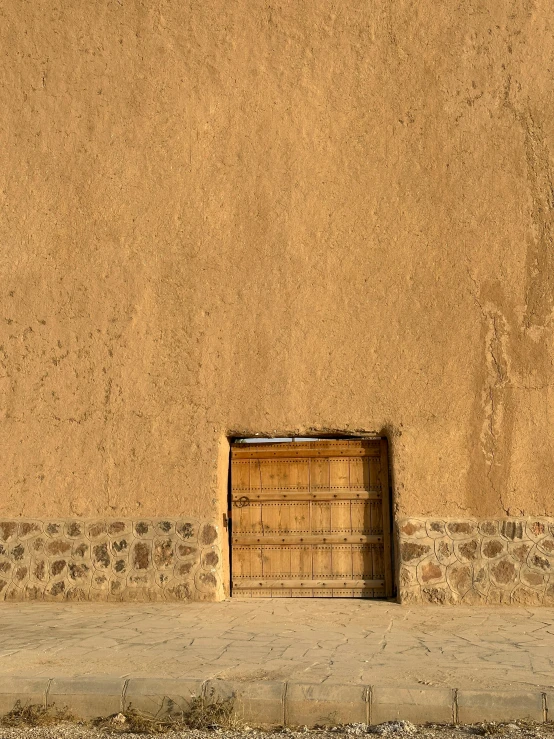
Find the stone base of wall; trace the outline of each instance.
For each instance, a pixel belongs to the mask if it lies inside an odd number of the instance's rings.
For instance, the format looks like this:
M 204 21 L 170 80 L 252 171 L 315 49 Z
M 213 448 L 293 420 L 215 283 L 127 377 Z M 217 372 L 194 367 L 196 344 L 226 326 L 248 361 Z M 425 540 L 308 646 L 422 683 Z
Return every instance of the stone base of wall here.
M 131 521 L 126 519 L 94 520 L 0 520 L 0 600 L 176 601 L 185 600 L 216 600 L 222 598 L 221 561 L 217 527 L 209 522 L 166 518 Z M 540 518 L 491 520 L 410 518 L 399 521 L 399 598 L 402 603 L 475 604 L 554 605 L 554 518 Z
M 554 605 L 554 519 L 539 518 L 490 520 L 458 519 L 426 519 L 413 518 L 401 520 L 398 525 L 399 541 L 399 595 L 401 603 L 470 604 L 510 604 L 523 606 Z
M 0 600 L 36 600 L 151 601 L 216 600 L 223 596 L 221 581 L 221 553 L 218 546 L 218 532 L 216 526 L 208 522 L 165 519 L 131 520 L 121 519 L 85 521 L 79 520 L 40 521 L 36 520 L 0 520 Z

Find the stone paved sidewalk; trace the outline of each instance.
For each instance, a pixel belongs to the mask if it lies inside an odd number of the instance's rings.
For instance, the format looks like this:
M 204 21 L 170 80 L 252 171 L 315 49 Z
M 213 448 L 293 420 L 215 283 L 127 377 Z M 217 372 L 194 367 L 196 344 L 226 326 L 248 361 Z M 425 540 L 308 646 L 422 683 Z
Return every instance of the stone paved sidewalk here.
M 400 606 L 389 602 L 348 600 L 258 600 L 215 603 L 169 604 L 77 604 L 3 603 L 0 608 L 0 676 L 78 676 L 222 678 L 236 680 L 290 680 L 315 683 L 445 686 L 466 689 L 520 690 L 531 687 L 549 692 L 554 686 L 554 609 Z

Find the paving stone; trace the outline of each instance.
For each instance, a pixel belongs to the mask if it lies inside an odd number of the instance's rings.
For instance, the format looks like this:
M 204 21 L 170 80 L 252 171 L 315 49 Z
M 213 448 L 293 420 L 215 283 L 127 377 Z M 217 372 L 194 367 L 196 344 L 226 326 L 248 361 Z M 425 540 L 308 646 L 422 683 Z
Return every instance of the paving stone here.
M 61 678 L 52 680 L 48 693 L 47 702 L 48 706 L 55 705 L 58 709 L 65 708 L 79 718 L 89 719 L 101 716 L 105 717 L 121 711 L 123 707 L 123 702 L 122 698 L 125 681 L 121 679 L 93 677 L 89 678 L 79 678 Z
M 295 726 L 306 725 L 310 727 L 317 725 L 334 725 L 344 723 L 367 723 L 369 714 L 368 699 L 368 689 L 364 686 L 333 684 L 312 684 L 288 683 L 285 699 L 285 721 L 287 726 Z
M 376 686 L 371 689 L 370 714 L 370 722 L 375 725 L 388 721 L 405 720 L 416 724 L 428 722 L 449 723 L 453 722 L 454 710 L 453 690 L 446 688 L 407 688 Z
M 483 608 L 459 606 L 453 609 L 403 606 L 383 601 L 329 600 L 229 600 L 220 603 L 152 604 L 94 605 L 86 608 L 65 603 L 4 603 L 1 617 L 0 672 L 4 674 L 59 677 L 83 674 L 84 664 L 92 674 L 116 677 L 129 674 L 135 677 L 192 678 L 317 683 L 393 685 L 399 688 L 430 685 L 472 690 L 518 691 L 548 691 L 554 671 L 554 608 L 531 609 L 515 607 Z M 509 599 L 512 591 L 495 588 L 491 591 Z M 290 659 L 280 658 L 290 648 Z
M 492 721 L 501 722 L 522 719 L 529 719 L 540 722 L 544 721 L 543 696 L 540 692 L 512 692 L 474 691 L 460 690 L 457 697 L 458 709 L 458 723 L 472 723 Z

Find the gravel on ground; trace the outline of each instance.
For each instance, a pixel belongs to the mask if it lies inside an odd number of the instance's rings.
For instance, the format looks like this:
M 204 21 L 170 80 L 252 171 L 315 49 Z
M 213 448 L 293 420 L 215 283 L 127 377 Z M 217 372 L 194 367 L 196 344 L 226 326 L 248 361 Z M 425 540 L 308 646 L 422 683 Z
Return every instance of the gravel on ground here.
M 309 729 L 302 727 L 295 730 L 287 729 L 262 730 L 246 727 L 239 730 L 231 730 L 214 727 L 206 730 L 189 729 L 181 731 L 169 731 L 163 734 L 163 739 L 352 739 L 365 736 L 370 739 L 371 735 L 388 739 L 475 739 L 479 737 L 496 737 L 506 739 L 554 739 L 554 723 L 538 724 L 525 722 L 478 724 L 469 726 L 437 725 L 430 725 L 417 726 L 405 721 L 397 721 L 374 726 L 359 724 L 323 729 Z M 136 739 L 147 735 L 127 732 L 122 727 L 117 729 L 103 728 L 94 728 L 81 724 L 64 722 L 53 726 L 21 727 L 0 727 L 0 739 Z

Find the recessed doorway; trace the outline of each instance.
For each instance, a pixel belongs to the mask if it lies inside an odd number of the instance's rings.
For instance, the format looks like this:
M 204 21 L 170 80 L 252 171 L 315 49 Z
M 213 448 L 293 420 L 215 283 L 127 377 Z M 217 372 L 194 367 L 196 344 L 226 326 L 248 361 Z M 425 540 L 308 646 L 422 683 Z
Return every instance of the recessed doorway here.
M 392 575 L 387 440 L 379 439 L 246 440 L 231 445 L 230 526 L 231 556 L 231 595 L 236 598 L 269 597 L 337 597 L 368 598 L 391 597 L 393 589 Z

